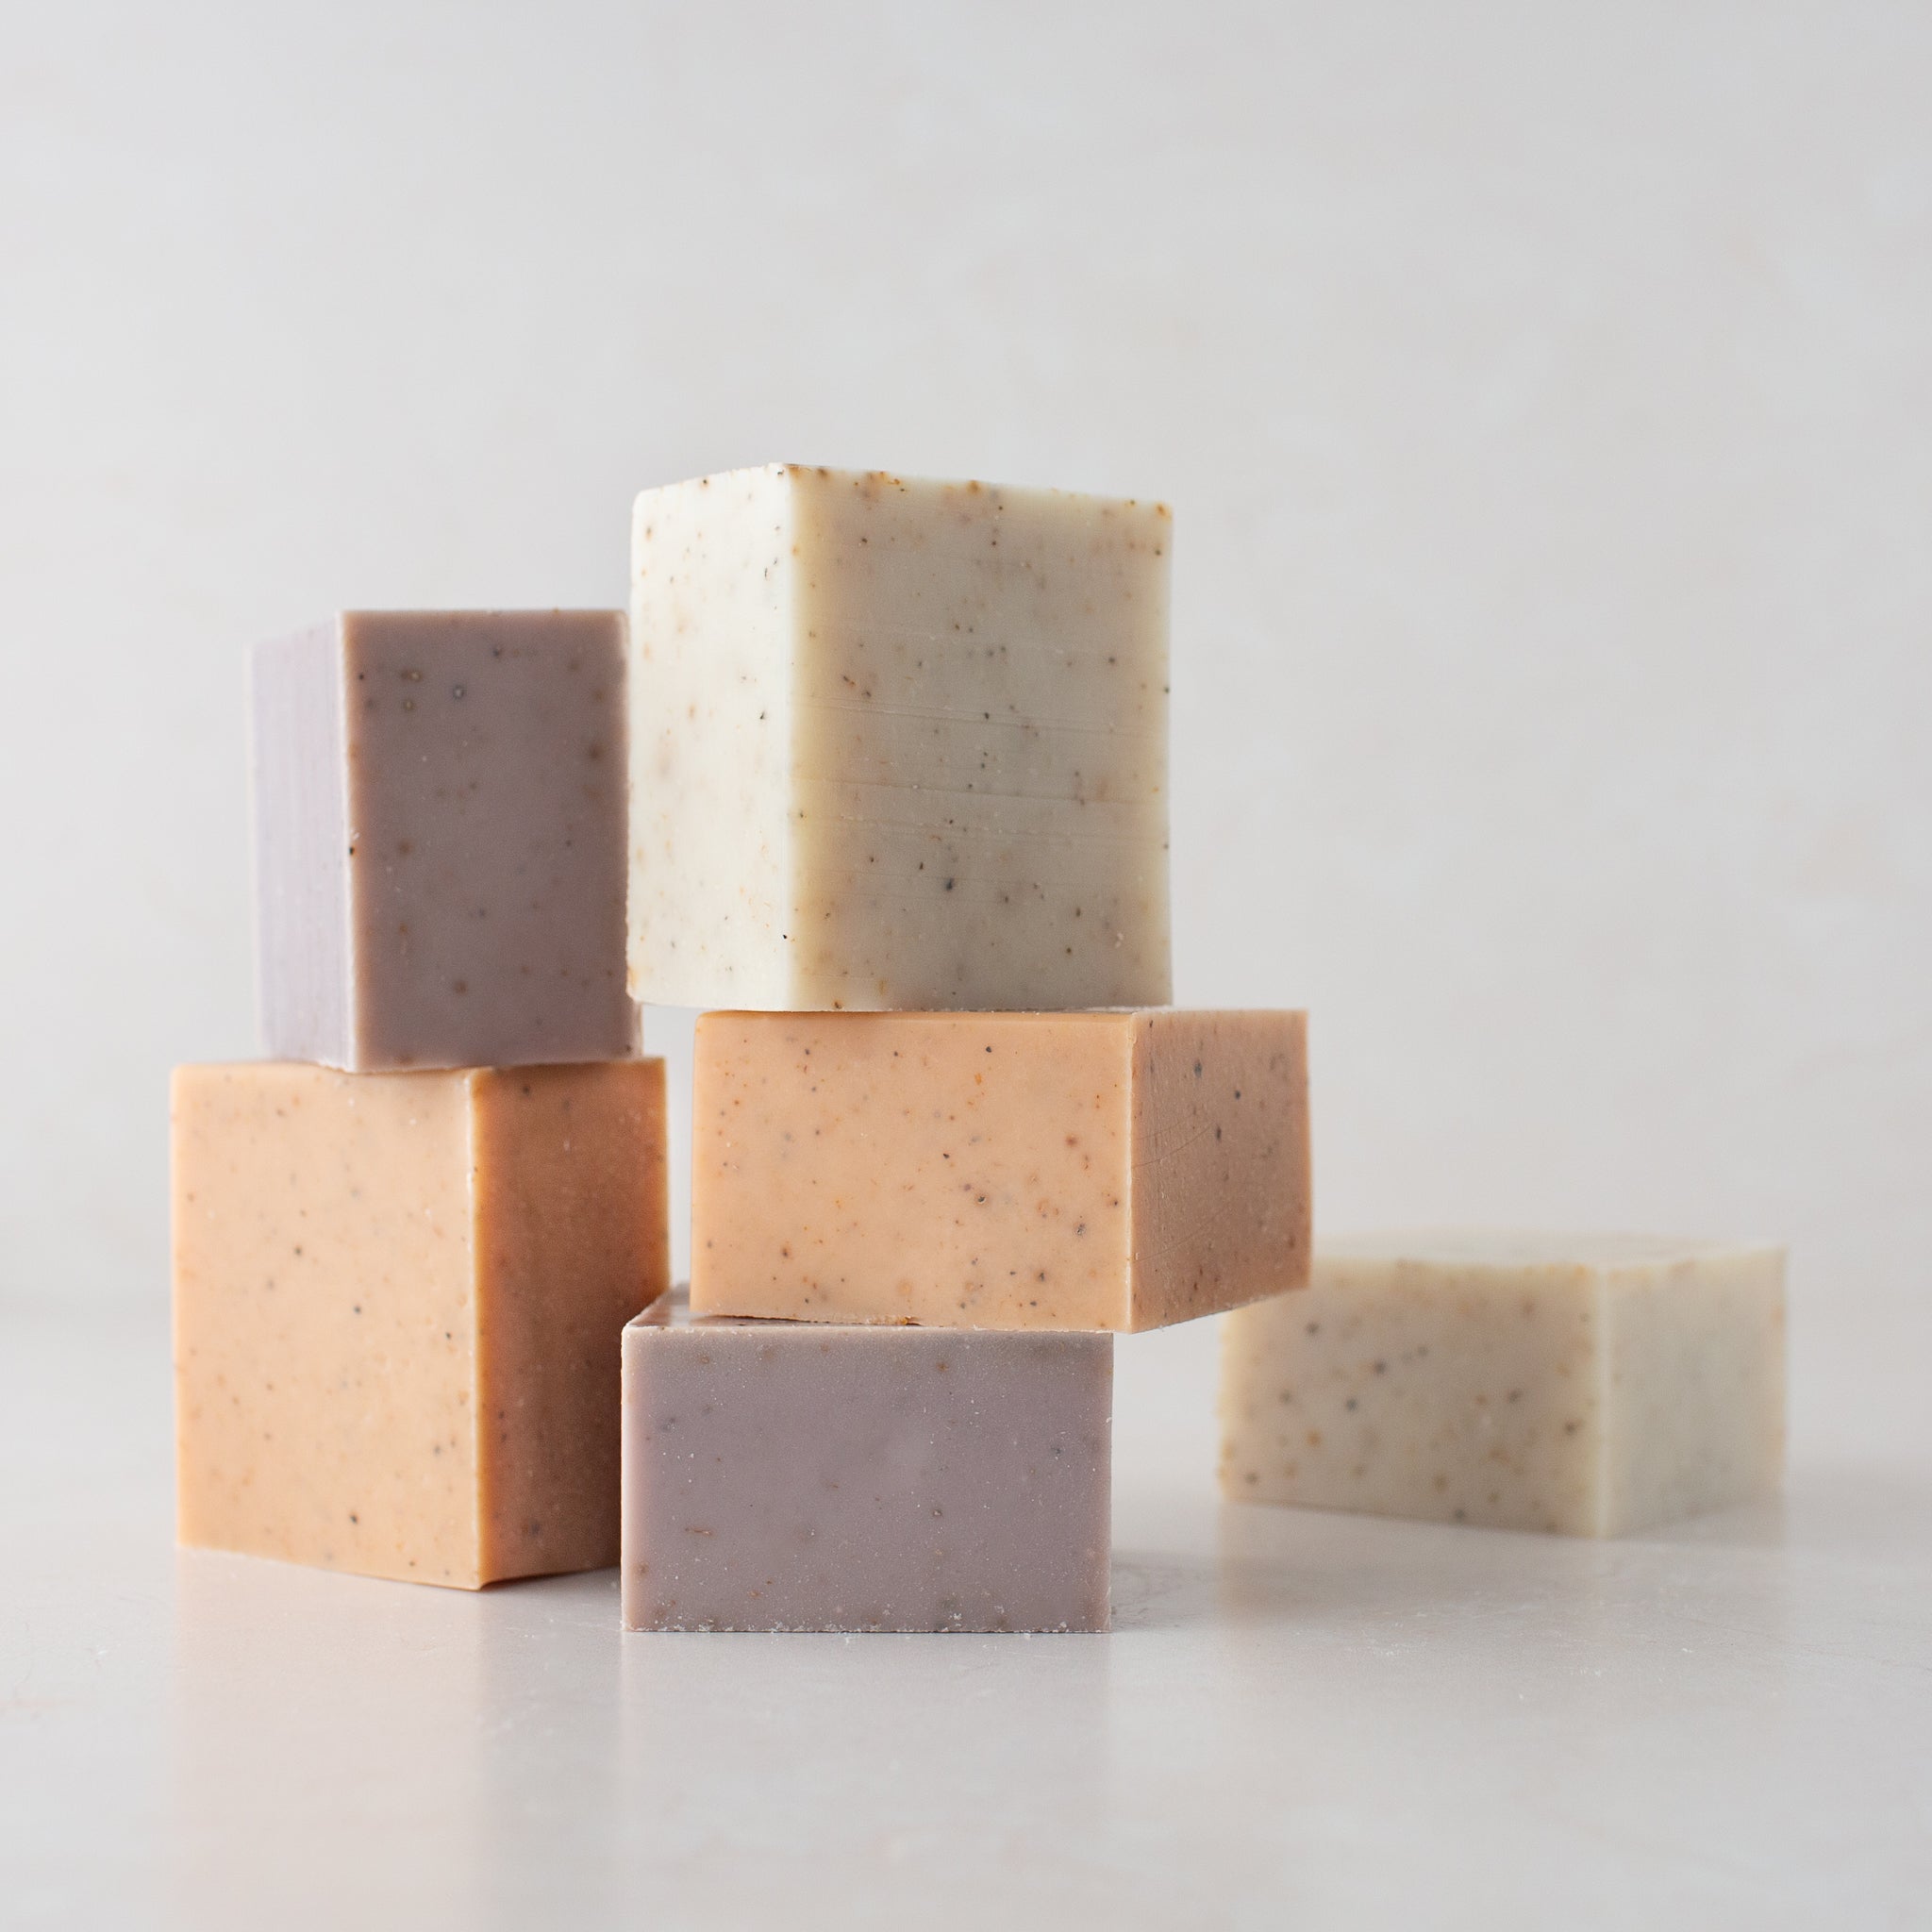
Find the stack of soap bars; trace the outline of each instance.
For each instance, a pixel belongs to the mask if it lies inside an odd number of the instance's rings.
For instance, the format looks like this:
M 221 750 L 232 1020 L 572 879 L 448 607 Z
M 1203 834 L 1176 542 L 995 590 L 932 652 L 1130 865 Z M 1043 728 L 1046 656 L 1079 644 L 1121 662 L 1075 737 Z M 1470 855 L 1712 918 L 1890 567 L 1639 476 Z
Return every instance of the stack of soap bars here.
M 626 836 L 624 625 L 617 613 L 361 615 L 258 648 L 251 663 L 259 1006 L 270 1062 L 178 1070 L 174 1081 L 175 1298 L 179 1532 L 183 1541 L 391 1576 L 466 1586 L 616 1560 L 620 1328 L 669 1279 L 663 1066 L 637 1058 L 640 1027 L 623 975 Z
M 187 1542 L 463 1587 L 620 1562 L 625 1624 L 652 1629 L 1093 1630 L 1108 1624 L 1112 1336 L 1232 1309 L 1224 1395 L 1230 1494 L 1598 1530 L 1744 1492 L 1775 1474 L 1780 1257 L 1693 1256 L 1694 1293 L 1655 1284 L 1671 1255 L 1607 1256 L 1587 1294 L 1558 1267 L 1477 1293 L 1466 1253 L 1448 1266 L 1312 1262 L 1305 1016 L 1168 1006 L 1168 511 L 1160 505 L 776 465 L 645 492 L 635 505 L 630 612 L 357 614 L 258 649 L 251 663 L 257 939 L 265 1062 L 177 1071 L 173 1108 L 179 1535 Z M 690 1288 L 669 1281 L 664 1070 L 639 1055 L 641 1003 L 695 1007 Z M 1482 1391 L 1529 1435 L 1459 1441 L 1475 1362 Z M 1511 1441 L 1533 1498 L 1463 1465 Z M 1660 1441 L 1643 1402 L 1718 1413 Z M 1585 1426 L 1557 1396 L 1577 1375 L 1598 1391 Z

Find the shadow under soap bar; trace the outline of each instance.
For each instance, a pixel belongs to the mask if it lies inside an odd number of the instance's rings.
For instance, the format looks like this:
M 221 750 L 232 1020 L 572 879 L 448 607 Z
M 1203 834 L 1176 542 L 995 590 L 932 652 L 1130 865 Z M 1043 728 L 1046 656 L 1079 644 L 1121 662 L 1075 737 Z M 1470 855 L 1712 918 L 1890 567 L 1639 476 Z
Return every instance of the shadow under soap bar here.
M 1446 1233 L 1323 1241 L 1307 1291 L 1239 1311 L 1223 1329 L 1223 1489 L 1229 1501 L 1291 1504 L 1587 1536 L 1622 1535 L 1772 1492 L 1781 1474 L 1784 1433 L 1784 1254 L 1774 1247 L 1625 1237 Z
M 625 988 L 626 838 L 624 617 L 613 611 L 347 613 L 312 630 L 258 645 L 252 659 L 252 742 L 258 973 L 263 1038 L 270 1055 L 360 1071 L 620 1059 L 638 1052 L 639 1018 Z
M 619 1064 L 362 1076 L 284 1063 L 181 1067 L 173 1085 L 174 1310 L 179 1541 L 370 1574 L 468 1587 L 513 1576 L 602 1567 L 618 1556 L 620 1338 L 625 1322 L 667 1287 L 663 1063 Z
M 694 1065 L 691 1308 L 699 1313 L 839 1322 L 923 1324 L 961 1328 L 1141 1330 L 1222 1310 L 1295 1287 L 1307 1278 L 1310 1206 L 1305 1016 L 1299 1012 L 1150 1010 L 1070 1013 L 704 1014 L 697 1024 Z
M 1108 1625 L 1112 1338 L 1101 1335 L 1018 1335 L 693 1319 L 668 1297 L 624 1331 L 623 1617 L 629 1629 L 799 1631 L 1092 1631 Z

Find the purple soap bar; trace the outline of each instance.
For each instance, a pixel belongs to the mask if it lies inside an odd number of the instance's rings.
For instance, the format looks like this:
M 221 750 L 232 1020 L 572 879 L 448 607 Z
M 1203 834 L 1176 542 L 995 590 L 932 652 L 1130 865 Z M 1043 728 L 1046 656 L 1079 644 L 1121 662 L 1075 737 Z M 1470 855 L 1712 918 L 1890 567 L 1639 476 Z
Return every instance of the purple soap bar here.
M 625 990 L 626 752 L 623 614 L 609 611 L 351 613 L 254 651 L 252 758 L 258 991 L 264 1043 L 271 1056 L 360 1071 L 584 1061 L 631 1058 L 639 1049 L 638 1013 Z
M 623 1616 L 628 1629 L 790 1631 L 1094 1631 L 1108 1625 L 1111 1336 L 828 1325 L 690 1316 L 681 1298 L 663 1297 L 624 1331 Z

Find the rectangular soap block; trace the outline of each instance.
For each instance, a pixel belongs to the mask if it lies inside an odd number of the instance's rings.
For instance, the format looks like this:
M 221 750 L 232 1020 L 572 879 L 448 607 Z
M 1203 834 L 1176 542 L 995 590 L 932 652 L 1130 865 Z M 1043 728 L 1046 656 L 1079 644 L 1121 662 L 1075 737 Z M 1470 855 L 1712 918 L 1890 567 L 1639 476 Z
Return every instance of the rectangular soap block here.
M 646 491 L 635 503 L 631 614 L 632 799 L 629 967 L 632 992 L 652 1004 L 774 1009 L 1052 1008 L 1158 1004 L 1170 998 L 1167 763 L 1170 511 L 1160 504 L 774 464 Z
M 1771 1492 L 1780 1479 L 1784 1435 L 1784 1256 L 1776 1247 L 1642 1238 L 1444 1233 L 1323 1241 L 1307 1292 L 1241 1310 L 1224 1329 L 1222 1486 L 1229 1500 L 1293 1504 L 1588 1536 L 1618 1536 Z
M 625 1321 L 665 1290 L 668 1278 L 662 1062 L 363 1076 L 279 1063 L 179 1068 L 173 1080 L 174 1307 L 179 1541 L 370 1574 L 459 1586 L 614 1563 L 619 1544 L 619 1341 Z
M 1310 1207 L 1305 1014 L 1160 1010 L 1072 1013 L 704 1014 L 697 1024 L 694 1064 L 691 1307 L 699 1313 L 980 1328 L 1130 1330 L 1151 1328 L 1274 1295 L 1307 1279 Z
M 1100 1335 L 999 1335 L 700 1319 L 668 1299 L 630 1324 L 624 1334 L 623 1617 L 629 1629 L 844 1631 L 1092 1631 L 1108 1625 L 1111 1338 Z
M 258 1006 L 268 1053 L 358 1071 L 619 1059 L 638 1052 L 639 1020 L 624 981 L 626 829 L 624 616 L 608 611 L 346 613 L 316 628 L 258 646 L 252 658 L 252 758 Z

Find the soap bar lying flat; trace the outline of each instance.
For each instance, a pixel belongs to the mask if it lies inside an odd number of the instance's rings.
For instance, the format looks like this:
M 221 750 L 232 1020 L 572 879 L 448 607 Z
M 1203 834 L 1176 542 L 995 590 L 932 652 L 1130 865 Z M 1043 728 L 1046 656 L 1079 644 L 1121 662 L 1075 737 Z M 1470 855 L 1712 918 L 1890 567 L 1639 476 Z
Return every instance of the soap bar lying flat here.
M 638 1016 L 624 985 L 626 719 L 620 612 L 348 613 L 318 628 L 257 647 L 252 683 L 258 976 L 263 1034 L 270 1054 L 361 1071 L 622 1058 L 638 1051 Z
M 633 521 L 630 988 L 642 1001 L 772 1009 L 1010 1008 L 1158 1004 L 1170 997 L 1166 767 L 1170 512 L 1158 504 L 778 465 L 645 491 Z
M 1784 1259 L 1778 1248 L 1619 1237 L 1424 1234 L 1322 1243 L 1307 1292 L 1242 1310 L 1224 1329 L 1222 1481 L 1228 1499 L 1305 1505 L 1590 1536 L 1622 1535 L 1774 1491 L 1783 1463 Z
M 630 1629 L 886 1631 L 1101 1630 L 1108 1624 L 1111 1338 L 1099 1335 L 990 1335 L 691 1318 L 667 1300 L 632 1323 L 624 1335 L 623 1620 Z
M 620 1338 L 625 1320 L 665 1289 L 668 1274 L 661 1061 L 611 1065 L 367 1076 L 279 1063 L 179 1068 L 173 1084 L 175 1335 L 179 1541 L 373 1574 L 472 1588 L 504 1577 L 606 1566 L 618 1555 Z
M 697 1024 L 694 1073 L 691 1307 L 698 1313 L 979 1328 L 1147 1329 L 1272 1295 L 1306 1280 L 1309 1241 L 1309 1176 L 1304 1014 L 1156 1010 L 1074 1013 L 704 1014 Z

